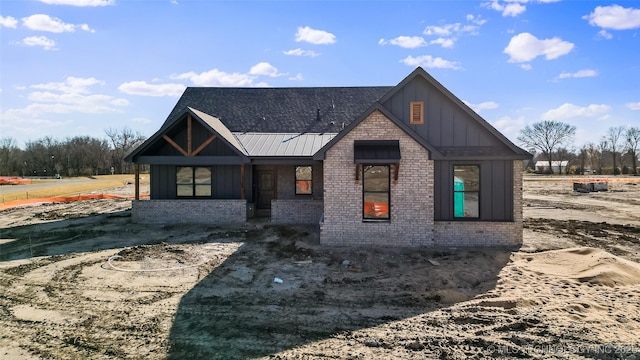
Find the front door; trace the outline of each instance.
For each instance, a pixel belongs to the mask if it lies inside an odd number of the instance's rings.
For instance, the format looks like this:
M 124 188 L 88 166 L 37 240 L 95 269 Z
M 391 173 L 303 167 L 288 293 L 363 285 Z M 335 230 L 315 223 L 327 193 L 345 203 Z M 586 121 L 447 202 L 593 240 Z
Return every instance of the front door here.
M 275 198 L 275 194 L 276 190 L 275 181 L 274 170 L 258 170 L 257 203 L 257 208 L 260 210 L 271 210 L 271 200 Z

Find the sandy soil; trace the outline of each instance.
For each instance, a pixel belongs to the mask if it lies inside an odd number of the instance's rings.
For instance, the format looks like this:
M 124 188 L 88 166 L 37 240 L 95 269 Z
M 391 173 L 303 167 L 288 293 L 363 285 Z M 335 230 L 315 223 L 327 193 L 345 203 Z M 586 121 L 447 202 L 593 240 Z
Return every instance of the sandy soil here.
M 102 200 L 21 207 L 0 212 L 0 359 L 54 358 L 58 359 L 167 358 L 232 359 L 236 358 L 309 359 L 437 358 L 448 359 L 487 358 L 640 359 L 640 184 L 616 182 L 604 193 L 577 194 L 568 181 L 543 181 L 539 178 L 525 182 L 525 240 L 521 249 L 442 249 L 334 248 L 320 247 L 314 228 L 276 226 L 258 221 L 239 227 L 174 226 L 152 227 L 130 223 L 130 201 Z M 113 191 L 133 191 L 127 186 Z

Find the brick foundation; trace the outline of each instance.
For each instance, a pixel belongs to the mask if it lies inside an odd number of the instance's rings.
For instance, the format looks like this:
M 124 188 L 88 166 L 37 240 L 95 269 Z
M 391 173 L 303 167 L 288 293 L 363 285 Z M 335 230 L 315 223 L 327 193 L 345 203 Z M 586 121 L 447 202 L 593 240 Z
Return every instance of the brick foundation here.
M 318 225 L 321 219 L 323 211 L 323 204 L 322 200 L 272 200 L 271 205 L 271 222 L 279 224 L 309 224 Z
M 132 202 L 132 221 L 137 223 L 150 224 L 162 224 L 166 225 L 171 224 L 191 223 L 214 224 L 224 224 L 241 223 L 246 222 L 247 205 L 245 200 L 205 200 L 173 199 L 171 200 L 141 200 Z

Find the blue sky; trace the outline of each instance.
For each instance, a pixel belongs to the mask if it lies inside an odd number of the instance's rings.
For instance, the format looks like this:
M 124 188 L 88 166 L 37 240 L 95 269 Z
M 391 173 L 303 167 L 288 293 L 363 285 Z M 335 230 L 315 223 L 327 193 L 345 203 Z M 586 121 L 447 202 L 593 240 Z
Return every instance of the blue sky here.
M 0 7 L 0 138 L 13 137 L 21 148 L 27 141 L 49 136 L 59 139 L 81 135 L 105 138 L 104 129 L 128 127 L 149 136 L 159 128 L 186 86 L 261 86 L 280 87 L 396 85 L 419 65 L 514 142 L 521 127 L 542 120 L 558 120 L 577 126 L 576 148 L 589 141 L 597 142 L 610 126 L 640 126 L 640 1 L 525 0 L 457 1 L 337 1 L 45 0 L 2 0 Z

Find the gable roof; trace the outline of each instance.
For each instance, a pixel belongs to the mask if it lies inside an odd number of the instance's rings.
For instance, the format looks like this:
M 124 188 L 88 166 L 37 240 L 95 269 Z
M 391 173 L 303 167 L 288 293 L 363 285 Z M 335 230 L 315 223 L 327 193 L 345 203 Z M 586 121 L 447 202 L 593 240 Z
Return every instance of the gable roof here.
M 134 158 L 142 154 L 154 144 L 161 139 L 166 132 L 178 124 L 185 114 L 190 114 L 192 118 L 200 123 L 212 134 L 217 135 L 219 139 L 240 156 L 248 163 L 248 153 L 228 129 L 219 119 L 188 106 L 180 115 L 175 117 L 171 122 L 166 123 L 155 133 L 139 146 L 126 155 L 124 161 L 134 161 Z
M 379 111 L 387 117 L 393 123 L 429 151 L 430 159 L 435 160 L 442 159 L 442 154 L 434 147 L 429 144 L 425 139 L 420 136 L 402 121 L 386 109 L 383 105 L 377 102 L 359 116 L 357 120 L 353 122 L 318 151 L 314 156 L 314 160 L 324 160 L 326 152 L 336 143 L 341 139 L 360 123 L 366 119 L 372 112 Z
M 531 159 L 533 155 L 513 143 L 478 114 L 428 73 L 422 67 L 418 67 L 410 74 L 391 90 L 384 95 L 378 102 L 384 103 L 391 98 L 407 84 L 417 77 L 421 77 L 428 82 L 477 122 L 481 126 L 503 143 L 512 151 L 517 159 Z M 443 151 L 443 155 L 448 157 L 453 156 L 466 156 L 466 154 L 457 154 L 450 149 L 447 151 Z
M 220 120 L 231 132 L 296 133 L 336 133 L 356 119 L 370 106 L 394 87 L 388 86 L 380 87 L 336 87 L 282 88 L 241 88 L 191 87 L 187 88 L 161 127 L 167 127 L 189 107 L 195 108 Z

